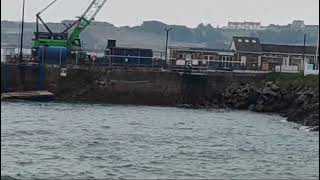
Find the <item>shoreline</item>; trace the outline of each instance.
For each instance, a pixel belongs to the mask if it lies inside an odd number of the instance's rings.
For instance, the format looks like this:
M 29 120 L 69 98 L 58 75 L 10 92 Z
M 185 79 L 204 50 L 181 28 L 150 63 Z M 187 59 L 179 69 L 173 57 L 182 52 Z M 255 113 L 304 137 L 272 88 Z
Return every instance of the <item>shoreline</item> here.
M 272 112 L 260 112 L 254 111 L 247 109 L 236 109 L 228 107 L 219 107 L 221 108 L 213 107 L 196 107 L 191 104 L 186 104 L 166 105 L 157 105 L 137 104 L 133 104 L 111 103 L 105 102 L 89 101 L 81 100 L 83 101 L 75 100 L 68 100 L 56 99 L 58 100 L 50 101 L 50 103 L 57 103 L 78 104 L 95 105 L 99 105 L 106 106 L 104 105 L 121 106 L 127 106 L 131 107 L 136 106 L 160 107 L 171 108 L 185 109 L 190 110 L 198 110 L 215 111 L 213 112 L 220 111 L 226 112 L 233 111 L 241 111 L 255 113 L 266 115 L 276 115 L 280 117 L 284 118 L 286 123 L 292 123 L 292 124 L 300 126 L 299 128 L 295 127 L 299 130 L 303 127 L 312 132 L 319 132 L 319 126 L 307 126 L 298 122 L 293 122 L 288 120 L 289 117 L 284 113 Z M 21 100 L 16 100 L 13 99 L 9 100 L 0 100 L 3 102 L 13 102 L 11 103 L 20 102 L 37 102 L 39 101 Z M 46 103 L 48 102 L 44 102 L 42 103 Z
M 275 113 L 287 118 L 289 122 L 294 122 L 301 125 L 314 127 L 319 129 L 319 76 L 298 74 L 275 73 L 263 74 L 228 72 L 218 72 L 207 74 L 188 74 L 168 72 L 160 72 L 137 70 L 110 70 L 102 68 L 88 69 L 68 69 L 66 76 L 61 76 L 60 68 L 50 67 L 45 67 L 45 69 L 27 69 L 24 73 L 26 74 L 25 79 L 21 79 L 19 75 L 19 67 L 15 66 L 7 66 L 9 73 L 5 78 L 1 75 L 2 92 L 15 92 L 42 89 L 53 93 L 58 100 L 66 102 L 89 102 L 116 104 L 180 107 L 197 109 L 214 108 L 212 109 L 227 108 L 237 110 L 249 110 L 254 112 L 269 113 Z M 45 73 L 44 77 L 38 74 L 44 71 Z M 3 66 L 1 71 L 4 72 Z

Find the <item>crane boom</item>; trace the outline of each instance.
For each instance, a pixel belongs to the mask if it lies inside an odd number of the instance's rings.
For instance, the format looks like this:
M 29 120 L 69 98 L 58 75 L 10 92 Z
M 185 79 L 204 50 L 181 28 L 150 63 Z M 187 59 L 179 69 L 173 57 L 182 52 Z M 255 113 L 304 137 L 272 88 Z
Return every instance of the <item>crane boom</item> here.
M 102 7 L 103 7 L 107 0 L 93 0 L 93 1 L 87 9 L 82 16 L 83 17 L 87 19 L 88 20 L 94 20 L 95 17 Z
M 81 46 L 80 39 L 80 34 L 86 27 L 90 25 L 90 24 L 94 19 L 97 14 L 101 9 L 107 1 L 108 0 L 93 0 L 89 6 L 86 10 L 80 18 L 79 16 L 78 22 L 70 35 L 68 39 L 68 47 L 69 49 L 73 49 L 74 46 L 78 47 Z

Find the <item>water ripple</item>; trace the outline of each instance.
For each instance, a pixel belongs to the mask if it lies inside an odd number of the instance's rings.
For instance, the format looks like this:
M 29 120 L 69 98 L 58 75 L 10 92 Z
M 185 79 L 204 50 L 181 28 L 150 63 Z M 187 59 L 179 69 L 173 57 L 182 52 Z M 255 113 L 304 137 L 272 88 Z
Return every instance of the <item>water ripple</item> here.
M 1 179 L 15 180 L 20 179 L 183 179 L 319 179 L 319 134 L 315 132 L 297 131 L 291 124 L 284 121 L 282 117 L 271 115 L 266 115 L 242 111 L 206 110 L 195 110 L 164 107 L 126 106 L 93 104 L 43 103 L 36 103 L 20 102 L 16 103 L 2 102 L 1 107 Z

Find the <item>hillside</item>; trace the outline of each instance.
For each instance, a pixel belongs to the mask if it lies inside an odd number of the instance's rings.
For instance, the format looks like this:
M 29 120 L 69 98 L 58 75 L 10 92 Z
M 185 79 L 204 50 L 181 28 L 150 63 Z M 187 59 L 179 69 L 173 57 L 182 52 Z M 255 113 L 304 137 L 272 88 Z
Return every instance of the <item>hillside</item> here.
M 317 37 L 317 28 L 308 28 L 301 30 L 294 30 L 287 28 L 272 28 L 264 30 L 254 31 L 256 30 L 237 30 L 217 28 L 207 25 L 201 24 L 194 28 L 189 28 L 185 26 L 175 25 L 170 25 L 173 29 L 170 34 L 170 45 L 179 46 L 190 46 L 216 48 L 228 48 L 231 39 L 233 35 L 250 36 L 255 36 L 260 38 L 262 42 L 268 43 L 287 44 L 303 44 L 303 31 L 305 30 L 307 34 L 307 45 L 316 45 Z M 160 50 L 164 50 L 165 40 L 165 31 L 163 30 L 166 24 L 156 21 L 145 21 L 142 25 L 133 27 L 115 27 L 114 25 L 104 22 L 95 22 L 87 29 L 83 32 L 82 37 L 86 49 L 102 51 L 106 46 L 108 39 L 116 39 L 119 46 L 150 48 Z M 1 46 L 17 46 L 19 41 L 20 24 L 17 22 L 5 21 L 1 21 Z M 24 47 L 31 47 L 31 41 L 35 27 L 35 23 L 25 23 L 25 30 Z M 56 31 L 60 31 L 65 27 L 61 24 L 57 23 L 48 23 L 49 27 Z M 64 22 L 69 23 L 72 21 L 65 21 Z

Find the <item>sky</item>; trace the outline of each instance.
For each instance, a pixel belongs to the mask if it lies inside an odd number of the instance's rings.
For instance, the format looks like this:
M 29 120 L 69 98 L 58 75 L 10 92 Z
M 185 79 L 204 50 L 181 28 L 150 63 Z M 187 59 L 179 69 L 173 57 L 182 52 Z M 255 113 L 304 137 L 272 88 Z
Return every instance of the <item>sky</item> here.
M 142 24 L 143 21 L 152 20 L 157 20 L 169 24 L 184 25 L 190 27 L 195 27 L 201 23 L 209 23 L 215 26 L 225 26 L 230 21 L 251 21 L 260 22 L 264 25 L 275 24 L 285 25 L 290 23 L 294 20 L 304 20 L 306 24 L 319 24 L 319 0 L 108 0 L 106 4 L 99 13 L 96 18 L 97 21 L 102 21 L 111 23 L 117 26 L 133 26 Z M 92 0 L 58 0 L 58 1 L 40 16 L 47 22 L 60 22 L 65 19 L 75 19 L 76 16 L 80 16 Z M 22 0 L 1 0 L 1 20 L 12 20 L 19 21 L 21 18 Z M 49 4 L 53 0 L 26 0 L 25 20 L 30 22 L 35 21 L 35 14 Z

